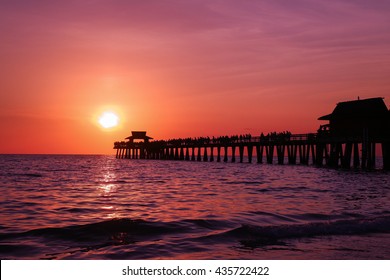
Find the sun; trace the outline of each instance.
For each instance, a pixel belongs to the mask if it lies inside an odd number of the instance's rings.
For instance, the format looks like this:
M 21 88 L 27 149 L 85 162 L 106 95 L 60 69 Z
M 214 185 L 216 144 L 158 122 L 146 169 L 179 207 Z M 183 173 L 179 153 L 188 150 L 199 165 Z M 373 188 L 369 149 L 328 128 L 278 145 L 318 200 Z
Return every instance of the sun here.
M 103 112 L 100 116 L 98 120 L 99 124 L 104 128 L 111 128 L 116 127 L 119 123 L 119 119 L 118 115 L 112 112 L 110 112 L 106 111 L 108 112 Z

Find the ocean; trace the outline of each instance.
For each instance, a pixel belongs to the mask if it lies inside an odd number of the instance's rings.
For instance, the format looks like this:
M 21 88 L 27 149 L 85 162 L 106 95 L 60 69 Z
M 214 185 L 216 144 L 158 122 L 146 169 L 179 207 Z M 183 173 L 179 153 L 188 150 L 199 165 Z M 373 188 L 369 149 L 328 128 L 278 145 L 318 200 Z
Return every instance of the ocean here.
M 0 259 L 233 259 L 302 259 L 306 260 L 349 259 L 390 259 L 390 173 L 378 170 L 374 171 L 332 169 L 312 166 L 245 163 L 201 162 L 115 159 L 115 156 L 85 155 L 0 155 L 0 206 Z

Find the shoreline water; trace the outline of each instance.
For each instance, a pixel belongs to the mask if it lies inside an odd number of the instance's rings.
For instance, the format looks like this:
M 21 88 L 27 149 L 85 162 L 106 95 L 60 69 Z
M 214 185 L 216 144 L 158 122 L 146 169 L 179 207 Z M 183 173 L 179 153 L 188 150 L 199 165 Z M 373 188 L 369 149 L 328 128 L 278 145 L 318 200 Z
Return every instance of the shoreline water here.
M 117 160 L 115 156 L 45 155 L 18 156 L 1 155 L 0 174 L 3 195 L 0 201 L 2 211 L 0 226 L 0 255 L 2 259 L 229 259 L 390 259 L 390 212 L 388 206 L 390 195 L 390 180 L 388 172 L 347 171 L 309 166 L 232 163 L 137 160 Z

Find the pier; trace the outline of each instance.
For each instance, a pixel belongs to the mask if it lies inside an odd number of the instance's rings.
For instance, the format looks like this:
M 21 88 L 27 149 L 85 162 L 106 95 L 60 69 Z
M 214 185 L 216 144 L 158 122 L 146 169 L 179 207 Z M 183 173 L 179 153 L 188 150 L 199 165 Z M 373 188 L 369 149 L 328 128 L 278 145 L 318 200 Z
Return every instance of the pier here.
M 147 136 L 145 131 L 133 131 L 131 136 L 127 137 L 128 141 L 120 141 L 113 143 L 116 150 L 116 158 L 127 159 L 176 160 L 188 161 L 221 162 L 239 162 L 277 164 L 282 165 L 286 164 L 295 165 L 293 164 L 324 166 L 347 169 L 351 168 L 376 169 L 376 156 L 377 146 L 381 150 L 383 162 L 382 167 L 386 170 L 390 170 L 390 114 L 382 98 L 371 98 L 373 99 L 358 100 L 339 103 L 331 114 L 319 118 L 319 120 L 328 120 L 329 124 L 321 125 L 316 133 L 298 134 L 292 134 L 288 132 L 262 134 L 258 136 L 246 135 L 176 139 L 154 141 L 151 137 Z
M 179 160 L 194 161 L 240 162 L 278 164 L 299 164 L 306 165 L 313 164 L 319 166 L 327 166 L 332 167 L 372 169 L 376 167 L 376 148 L 378 143 L 382 147 L 383 169 L 390 170 L 389 154 L 390 142 L 388 138 L 386 141 L 363 141 L 363 139 L 321 137 L 317 134 L 311 133 L 308 134 L 292 134 L 289 138 L 283 139 L 275 139 L 264 137 L 253 137 L 249 140 L 230 140 L 230 138 L 225 141 L 212 140 L 206 141 L 194 139 L 193 141 L 179 141 L 181 140 L 132 143 L 123 141 L 114 143 L 114 149 L 116 149 L 116 158 L 127 159 Z

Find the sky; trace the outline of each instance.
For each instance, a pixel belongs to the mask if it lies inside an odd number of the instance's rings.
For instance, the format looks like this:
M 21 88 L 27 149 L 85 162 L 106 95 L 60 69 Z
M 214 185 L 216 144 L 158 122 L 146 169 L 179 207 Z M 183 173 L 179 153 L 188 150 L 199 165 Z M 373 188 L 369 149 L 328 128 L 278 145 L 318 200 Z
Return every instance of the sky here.
M 322 123 L 317 118 L 331 112 L 338 102 L 361 98 L 384 97 L 388 108 L 390 103 L 390 0 L 272 0 L 244 1 L 228 0 L 133 0 L 40 1 L 0 0 L 0 153 L 99 154 L 114 154 L 113 143 L 130 135 L 132 130 L 146 130 L 154 139 L 241 134 L 256 134 L 288 130 L 294 133 L 315 132 Z M 120 121 L 117 127 L 106 129 L 98 124 L 99 115 L 108 110 L 118 114 Z

